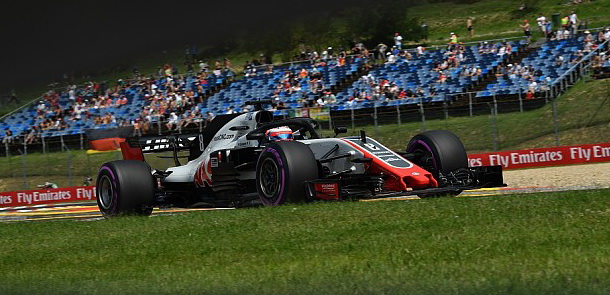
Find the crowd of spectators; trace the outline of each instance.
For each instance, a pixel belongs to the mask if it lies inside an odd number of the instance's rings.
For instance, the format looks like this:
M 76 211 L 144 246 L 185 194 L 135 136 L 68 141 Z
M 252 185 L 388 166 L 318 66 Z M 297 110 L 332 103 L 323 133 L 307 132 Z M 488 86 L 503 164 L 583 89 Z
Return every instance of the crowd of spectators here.
M 57 131 L 64 130 L 78 122 L 91 122 L 93 126 L 133 126 L 135 135 L 147 134 L 155 124 L 163 123 L 166 130 L 173 131 L 208 124 L 216 115 L 210 111 L 203 114 L 199 107 L 205 96 L 220 78 L 226 85 L 236 78 L 229 58 L 215 60 L 209 64 L 202 59 L 197 59 L 195 54 L 187 52 L 186 73 L 182 75 L 174 64 L 164 64 L 153 74 L 145 77 L 135 70 L 133 79 L 119 79 L 113 87 L 101 82 L 88 82 L 81 86 L 70 85 L 64 91 L 67 95 L 68 103 L 60 102 L 62 93 L 52 90 L 45 92 L 35 107 L 37 123 L 23 136 L 27 144 L 36 142 L 44 131 Z M 299 46 L 300 53 L 292 58 L 296 66 L 286 69 L 277 82 L 271 98 L 274 102 L 270 110 L 289 109 L 284 98 L 300 93 L 299 107 L 319 107 L 337 104 L 337 97 L 323 82 L 322 68 L 342 67 L 349 63 L 349 59 L 360 58 L 366 70 L 375 65 L 387 65 L 404 62 L 426 55 L 426 49 L 423 45 L 410 49 L 404 49 L 402 36 L 397 32 L 392 36 L 391 47 L 382 42 L 370 49 L 360 42 L 355 42 L 349 51 L 342 47 L 336 50 L 329 46 L 320 52 L 304 45 Z M 349 95 L 348 104 L 367 101 L 404 99 L 418 101 L 424 96 L 436 96 L 438 85 L 449 82 L 452 78 L 448 73 L 457 68 L 461 77 L 475 77 L 483 75 L 481 68 L 472 63 L 466 63 L 465 48 L 453 31 L 448 38 L 448 45 L 441 59 L 434 61 L 431 69 L 437 77 L 433 83 L 412 87 L 400 87 L 398 82 L 382 77 L 373 77 L 370 73 L 359 78 L 368 87 L 356 90 Z M 549 40 L 561 40 L 575 36 L 580 21 L 572 11 L 563 18 L 561 28 L 554 33 L 551 29 L 553 24 L 543 15 L 537 19 L 540 33 Z M 536 85 L 537 70 L 519 63 L 510 63 L 506 65 L 498 65 L 494 72 L 499 76 L 516 77 L 532 81 L 529 90 L 544 89 L 545 85 Z M 557 65 L 567 62 L 576 63 L 588 52 L 594 51 L 598 45 L 610 39 L 610 30 L 606 29 L 595 34 L 585 31 L 583 50 L 578 50 L 565 62 L 562 57 L 556 61 Z M 275 67 L 262 53 L 259 58 L 246 62 L 243 67 L 244 78 L 276 74 Z M 138 95 L 144 99 L 144 104 L 135 118 L 126 120 L 114 113 L 131 104 L 133 98 L 127 94 L 127 88 L 138 87 Z M 478 44 L 478 54 L 512 55 L 512 48 L 509 42 L 483 43 Z M 593 68 L 602 67 L 609 59 L 604 51 L 593 58 Z M 226 108 L 226 113 L 250 111 L 253 106 L 243 106 L 237 110 L 232 107 Z M 14 140 L 10 130 L 6 130 L 2 143 Z M 522 29 L 529 30 L 529 23 L 525 21 Z
M 467 63 L 466 48 L 464 44 L 459 41 L 457 34 L 451 31 L 446 48 L 441 58 L 433 61 L 430 71 L 436 78 L 427 85 L 418 85 L 414 87 L 401 87 L 397 81 L 392 81 L 385 77 L 375 77 L 370 73 L 359 78 L 360 86 L 355 88 L 349 95 L 347 99 L 347 105 L 368 101 L 387 101 L 399 99 L 408 102 L 418 102 L 424 97 L 432 97 L 438 95 L 438 86 L 450 82 L 452 78 L 449 74 L 453 69 L 459 69 L 459 77 L 477 78 L 483 75 L 482 68 L 474 63 Z M 375 57 L 386 65 L 404 62 L 408 63 L 414 58 L 425 57 L 427 52 L 425 47 L 419 46 L 412 50 L 400 49 L 395 44 L 388 53 L 384 51 L 388 49 L 385 44 L 381 43 L 376 46 L 377 53 Z M 482 55 L 489 55 L 508 56 L 513 54 L 510 42 L 502 42 L 490 44 L 486 41 L 478 45 L 478 53 Z

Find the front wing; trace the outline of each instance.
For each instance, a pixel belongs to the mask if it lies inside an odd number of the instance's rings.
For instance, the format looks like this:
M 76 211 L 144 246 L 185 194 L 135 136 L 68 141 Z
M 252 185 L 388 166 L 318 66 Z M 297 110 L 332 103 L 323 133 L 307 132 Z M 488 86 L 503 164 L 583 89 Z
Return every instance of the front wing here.
M 341 178 L 331 179 L 321 179 L 310 181 L 305 183 L 305 189 L 307 194 L 310 199 L 333 200 L 352 199 L 357 198 L 361 199 L 366 198 L 379 198 L 403 196 L 413 195 L 424 196 L 456 195 L 465 190 L 484 188 L 503 187 L 507 186 L 503 181 L 502 170 L 502 166 L 482 166 L 478 167 L 469 167 L 470 179 L 467 183 L 454 183 L 439 187 L 435 187 L 419 189 L 411 189 L 404 191 L 388 191 L 372 188 L 367 192 L 363 191 L 357 192 L 350 192 L 343 189 Z

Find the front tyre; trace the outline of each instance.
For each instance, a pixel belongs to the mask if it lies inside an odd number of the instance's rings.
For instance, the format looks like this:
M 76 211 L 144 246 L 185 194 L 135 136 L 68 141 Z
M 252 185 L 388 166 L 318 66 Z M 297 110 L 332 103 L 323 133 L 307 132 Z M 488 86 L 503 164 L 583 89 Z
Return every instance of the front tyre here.
M 308 146 L 300 142 L 294 141 L 288 141 L 286 142 L 277 142 L 269 144 L 261 153 L 258 160 L 256 170 L 256 179 L 257 189 L 261 202 L 267 206 L 275 206 L 290 202 L 303 202 L 307 200 L 305 192 L 305 182 L 317 179 L 319 175 L 317 163 L 313 153 Z
M 412 162 L 430 172 L 435 178 L 439 182 L 439 186 L 450 185 L 443 181 L 442 176 L 457 171 L 468 169 L 468 159 L 465 147 L 461 141 L 455 134 L 450 131 L 444 130 L 431 130 L 419 134 L 413 137 L 409 142 L 407 146 L 406 152 L 414 155 Z M 430 197 L 444 195 L 457 195 L 461 193 L 461 190 L 456 190 L 441 194 L 425 194 L 419 196 Z
M 153 209 L 154 193 L 154 179 L 151 173 L 150 167 L 145 162 L 130 160 L 120 160 L 104 163 L 99 170 L 96 185 L 96 192 L 98 208 L 105 217 L 112 217 L 120 215 L 138 215 L 147 216 L 151 214 Z

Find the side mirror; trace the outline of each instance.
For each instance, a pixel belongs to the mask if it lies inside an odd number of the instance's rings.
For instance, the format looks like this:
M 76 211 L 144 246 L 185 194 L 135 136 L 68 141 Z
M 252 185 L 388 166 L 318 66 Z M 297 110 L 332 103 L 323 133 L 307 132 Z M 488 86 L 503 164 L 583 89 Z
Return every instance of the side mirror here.
M 347 133 L 348 130 L 347 127 L 343 126 L 338 126 L 340 127 L 335 127 L 334 129 L 335 137 L 340 134 Z
M 254 133 L 250 133 L 246 135 L 246 139 L 251 140 L 259 140 L 264 138 L 264 133 L 258 132 Z

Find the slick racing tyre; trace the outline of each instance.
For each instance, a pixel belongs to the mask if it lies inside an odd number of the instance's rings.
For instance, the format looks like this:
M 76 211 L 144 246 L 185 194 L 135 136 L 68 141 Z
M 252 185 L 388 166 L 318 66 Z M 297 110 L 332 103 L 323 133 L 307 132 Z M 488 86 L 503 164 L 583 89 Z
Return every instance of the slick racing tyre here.
M 452 132 L 445 130 L 431 130 L 419 134 L 413 137 L 409 142 L 407 146 L 406 152 L 414 155 L 412 162 L 417 165 L 432 173 L 442 187 L 443 183 L 440 179 L 441 174 L 446 175 L 451 172 L 461 169 L 468 169 L 468 160 L 466 151 L 464 146 L 460 139 Z M 461 189 L 444 193 L 440 193 L 419 195 L 427 197 L 446 195 L 457 195 L 461 193 Z
M 132 160 L 119 160 L 105 163 L 99 169 L 96 185 L 96 189 L 97 203 L 100 211 L 106 217 L 111 217 L 121 215 L 140 215 L 147 216 L 151 214 L 153 209 L 154 193 L 154 179 L 151 173 L 150 167 L 144 162 Z
M 261 202 L 267 206 L 275 206 L 290 202 L 303 202 L 307 200 L 305 192 L 305 182 L 313 180 L 318 178 L 318 168 L 316 160 L 312 152 L 308 146 L 300 142 L 294 141 L 289 141 L 285 142 L 277 142 L 269 144 L 261 153 L 257 162 L 256 173 L 256 183 L 257 189 Z

